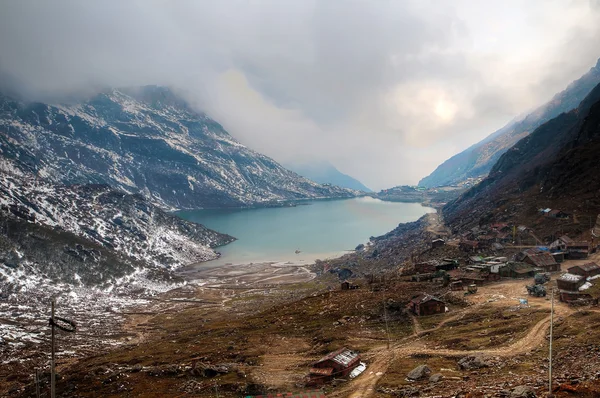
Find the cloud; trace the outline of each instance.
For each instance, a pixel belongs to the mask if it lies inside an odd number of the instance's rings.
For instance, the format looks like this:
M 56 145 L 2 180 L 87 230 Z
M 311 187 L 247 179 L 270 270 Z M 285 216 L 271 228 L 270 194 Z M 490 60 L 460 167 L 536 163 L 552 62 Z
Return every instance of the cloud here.
M 281 161 L 327 158 L 339 168 L 377 189 L 404 183 L 414 183 L 448 157 L 488 135 L 516 115 L 539 105 L 595 64 L 600 36 L 598 2 L 566 2 L 558 0 L 506 1 L 436 0 L 376 1 L 267 0 L 188 1 L 173 2 L 146 0 L 89 2 L 71 1 L 37 2 L 27 0 L 0 4 L 0 69 L 5 84 L 31 98 L 48 99 L 93 92 L 101 87 L 164 84 L 186 92 L 188 99 L 214 117 L 242 142 Z

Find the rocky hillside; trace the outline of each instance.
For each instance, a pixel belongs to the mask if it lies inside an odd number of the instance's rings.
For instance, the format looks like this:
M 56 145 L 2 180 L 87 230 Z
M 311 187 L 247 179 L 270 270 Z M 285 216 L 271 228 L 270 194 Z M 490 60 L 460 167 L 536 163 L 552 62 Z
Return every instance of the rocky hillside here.
M 545 104 L 523 118 L 519 118 L 514 120 L 482 141 L 474 145 L 444 162 L 431 174 L 420 181 L 419 186 L 432 187 L 456 184 L 469 178 L 474 177 L 486 176 L 501 156 L 518 141 L 546 122 L 556 117 L 562 113 L 567 112 L 577 107 L 580 103 L 600 81 L 600 59 L 594 68 L 579 79 L 570 84 L 565 90 L 553 97 L 551 101 Z
M 600 143 L 600 85 L 597 85 L 575 110 L 562 114 L 539 127 L 531 134 L 521 140 L 503 155 L 491 170 L 490 175 L 479 184 L 448 205 L 444 210 L 447 219 L 452 225 L 481 223 L 492 218 L 505 217 L 510 214 L 523 215 L 540 207 L 558 208 L 571 213 L 585 213 L 586 217 L 595 217 L 600 208 L 600 179 L 598 175 Z
M 0 281 L 20 284 L 20 279 L 36 275 L 51 281 L 97 286 L 109 284 L 136 273 L 154 270 L 161 272 L 194 262 L 215 259 L 217 255 L 212 248 L 231 242 L 233 238 L 208 229 L 201 225 L 182 220 L 163 211 L 139 195 L 117 191 L 105 185 L 85 185 L 59 186 L 48 183 L 13 166 L 10 162 L 2 161 L 0 169 L 0 228 L 3 232 L 0 236 Z
M 315 183 L 284 168 L 271 159 L 247 148 L 235 140 L 216 122 L 204 114 L 194 111 L 183 101 L 166 88 L 148 86 L 144 88 L 106 91 L 84 101 L 68 104 L 26 103 L 5 95 L 0 97 L 0 147 L 3 156 L 28 166 L 40 177 L 59 184 L 106 184 L 129 193 L 140 193 L 156 204 L 171 208 L 233 207 L 263 204 L 275 201 L 323 197 L 347 197 L 355 195 L 355 191 Z

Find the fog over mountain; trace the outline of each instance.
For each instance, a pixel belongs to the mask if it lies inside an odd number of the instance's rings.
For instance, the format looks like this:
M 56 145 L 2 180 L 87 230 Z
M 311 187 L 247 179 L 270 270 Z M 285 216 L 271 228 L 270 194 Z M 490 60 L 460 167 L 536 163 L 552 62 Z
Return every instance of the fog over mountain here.
M 596 0 L 571 2 L 538 0 L 526 1 L 396 1 L 392 2 L 270 1 L 135 1 L 108 1 L 98 2 L 55 1 L 51 2 L 3 2 L 0 6 L 0 88 L 30 100 L 62 102 L 92 94 L 107 87 L 125 87 L 152 84 L 169 86 L 220 123 L 240 142 L 285 164 L 309 156 L 326 160 L 376 190 L 406 183 L 415 183 L 444 160 L 475 143 L 516 117 L 543 103 L 596 63 L 600 36 L 600 3 Z

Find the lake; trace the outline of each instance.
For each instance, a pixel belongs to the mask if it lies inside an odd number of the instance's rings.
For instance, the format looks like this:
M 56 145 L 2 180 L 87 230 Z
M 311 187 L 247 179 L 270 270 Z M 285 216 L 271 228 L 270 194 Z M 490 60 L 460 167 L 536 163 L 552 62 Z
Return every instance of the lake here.
M 310 263 L 317 259 L 324 259 L 339 256 L 354 248 L 359 244 L 368 242 L 370 236 L 382 235 L 392 230 L 400 223 L 415 221 L 425 214 L 436 210 L 414 203 L 387 202 L 368 197 L 339 200 L 323 200 L 307 201 L 294 207 L 259 208 L 251 209 L 215 209 L 180 211 L 177 215 L 187 220 L 200 223 L 214 230 L 235 236 L 238 240 L 228 245 L 215 249 L 223 255 L 218 259 L 204 264 L 208 266 L 217 266 L 227 264 L 247 264 L 253 262 L 280 261 L 291 261 L 295 263 Z

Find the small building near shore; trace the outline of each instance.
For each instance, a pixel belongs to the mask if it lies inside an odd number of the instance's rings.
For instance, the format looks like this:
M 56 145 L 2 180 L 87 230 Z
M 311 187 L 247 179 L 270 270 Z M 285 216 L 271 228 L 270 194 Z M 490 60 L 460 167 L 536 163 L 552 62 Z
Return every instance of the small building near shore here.
M 591 277 L 600 274 L 600 265 L 593 262 L 582 265 L 577 265 L 569 268 L 568 271 L 571 274 L 579 275 L 585 278 Z
M 445 313 L 446 305 L 443 301 L 437 298 L 427 294 L 422 294 L 415 297 L 409 302 L 408 307 L 415 315 L 422 316 L 432 315 L 436 314 Z

